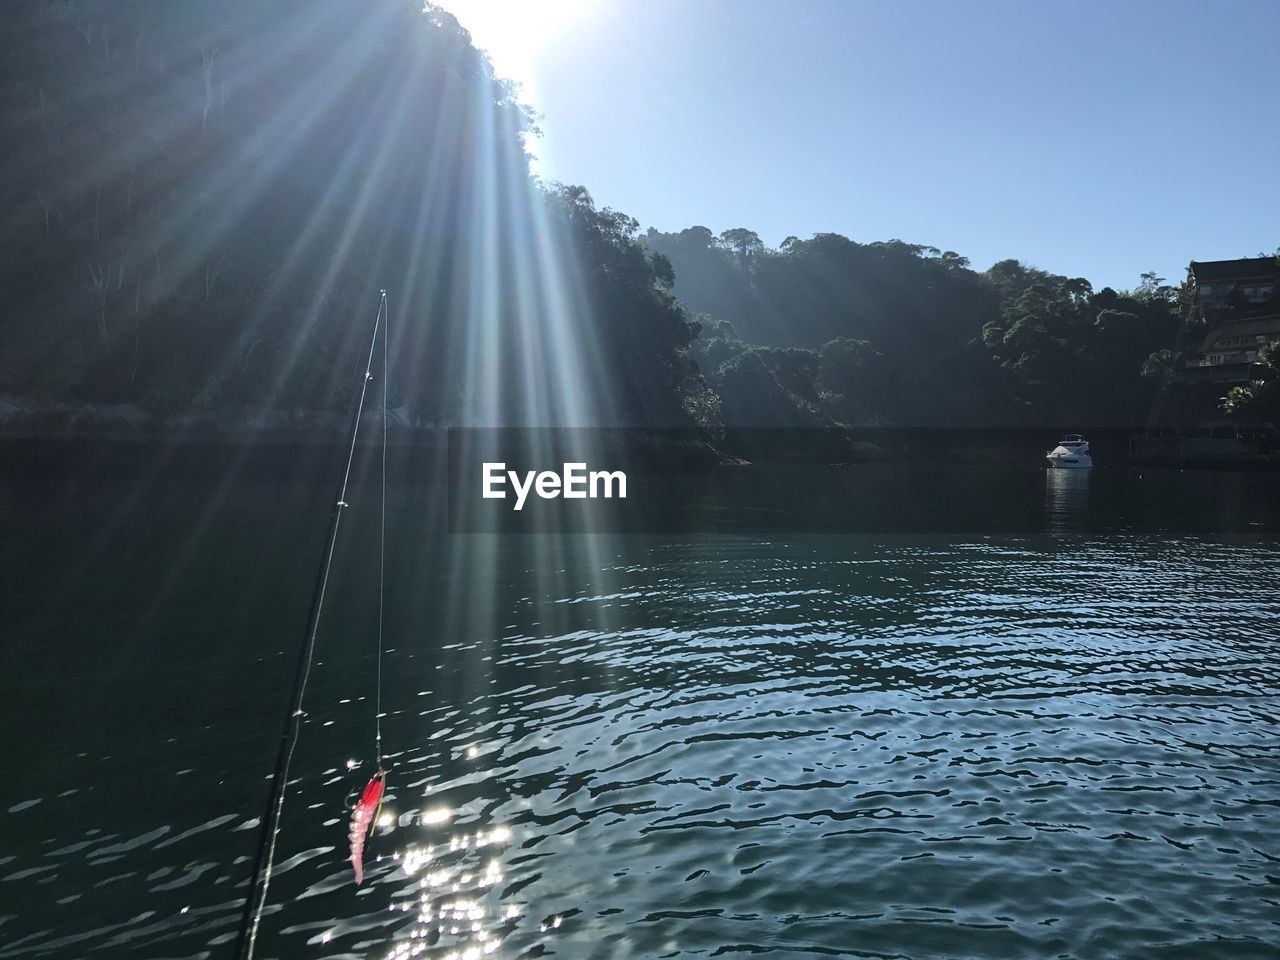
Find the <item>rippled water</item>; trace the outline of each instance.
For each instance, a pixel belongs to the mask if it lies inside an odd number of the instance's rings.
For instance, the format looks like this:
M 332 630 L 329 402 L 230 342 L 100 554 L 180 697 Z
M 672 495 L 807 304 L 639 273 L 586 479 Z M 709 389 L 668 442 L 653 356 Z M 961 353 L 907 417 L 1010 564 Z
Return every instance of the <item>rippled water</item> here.
M 994 537 L 734 535 L 707 537 L 448 537 L 430 490 L 400 489 L 394 494 L 384 739 L 392 757 L 385 825 L 366 846 L 366 884 L 356 889 L 346 859 L 346 801 L 371 773 L 375 580 L 368 526 L 354 510 L 320 640 L 259 957 L 807 956 L 929 957 L 1274 957 L 1280 938 L 1280 554 L 1274 540 L 1168 534 L 1074 534 L 1071 493 L 1042 488 L 1059 536 Z M 5 777 L 0 789 L 0 957 L 230 957 L 325 514 L 328 490 L 251 483 L 147 491 L 100 485 L 39 492 L 11 483 L 0 489 L 6 581 Z

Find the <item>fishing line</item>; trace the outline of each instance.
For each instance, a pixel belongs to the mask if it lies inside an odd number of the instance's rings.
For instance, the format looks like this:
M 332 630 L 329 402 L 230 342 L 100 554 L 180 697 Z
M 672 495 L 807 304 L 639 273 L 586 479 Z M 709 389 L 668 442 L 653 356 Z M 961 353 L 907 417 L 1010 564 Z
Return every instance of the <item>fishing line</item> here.
M 378 628 L 377 632 L 375 734 L 375 760 L 380 770 L 382 765 L 382 678 L 386 535 L 388 401 L 389 377 L 388 370 L 389 310 L 384 290 L 381 299 L 381 309 L 385 311 L 383 337 L 382 402 L 381 503 Z
M 288 780 L 288 774 L 304 715 L 302 706 L 312 663 L 319 622 L 343 510 L 348 506 L 345 500 L 368 384 L 372 377 L 372 363 L 378 336 L 387 314 L 387 297 L 384 289 L 381 293 L 370 343 L 369 352 L 352 426 L 347 460 L 330 521 L 326 544 L 314 591 L 307 626 L 291 693 L 291 708 L 282 731 L 271 793 L 263 820 L 265 828 L 260 832 L 251 892 L 246 899 L 237 946 L 237 956 L 244 960 L 251 960 L 267 899 Z M 385 372 L 386 348 L 384 332 L 384 366 L 383 535 L 385 540 L 385 501 L 386 377 Z M 381 601 L 380 597 L 379 630 L 379 714 L 381 707 Z M 380 745 L 380 718 L 376 733 Z

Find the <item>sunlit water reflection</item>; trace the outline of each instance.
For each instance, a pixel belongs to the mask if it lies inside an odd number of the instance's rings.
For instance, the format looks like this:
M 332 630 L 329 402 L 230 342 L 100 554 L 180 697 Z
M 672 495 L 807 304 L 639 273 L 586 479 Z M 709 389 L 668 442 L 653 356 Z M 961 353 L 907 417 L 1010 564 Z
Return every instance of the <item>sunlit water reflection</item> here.
M 1173 535 L 1073 533 L 1081 491 L 1045 477 L 1046 504 L 1061 536 L 987 538 L 767 536 L 591 538 L 590 550 L 542 538 L 447 537 L 418 491 L 397 493 L 384 701 L 391 766 L 383 816 L 365 851 L 366 883 L 354 886 L 346 848 L 347 800 L 371 772 L 372 696 L 370 538 L 357 532 L 344 548 L 307 703 L 260 957 L 633 957 L 730 955 L 1271 957 L 1280 934 L 1280 595 L 1280 554 L 1272 542 Z M 38 517 L 3 500 L 14 643 L 5 693 L 6 776 L 0 801 L 0 957 L 229 957 L 320 531 L 311 531 L 325 494 L 245 484 L 224 514 L 195 533 L 201 495 L 181 491 L 155 501 L 85 565 L 83 544 L 110 525 L 116 499 L 75 492 Z
M 1088 497 L 1091 474 L 1090 470 L 1046 469 L 1045 474 L 1047 531 L 1053 534 L 1073 533 L 1087 529 L 1088 515 Z

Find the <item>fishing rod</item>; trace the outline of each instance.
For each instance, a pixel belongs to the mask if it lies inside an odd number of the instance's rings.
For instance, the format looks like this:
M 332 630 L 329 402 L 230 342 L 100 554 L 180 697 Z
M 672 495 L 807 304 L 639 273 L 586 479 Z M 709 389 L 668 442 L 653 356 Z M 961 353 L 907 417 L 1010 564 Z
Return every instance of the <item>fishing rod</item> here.
M 383 330 L 383 495 L 382 508 L 383 538 L 385 533 L 387 353 L 385 325 L 389 322 L 386 290 L 381 290 L 378 309 L 370 342 L 368 357 L 351 428 L 347 460 L 331 515 L 324 549 L 313 592 L 307 624 L 290 695 L 290 709 L 282 729 L 271 792 L 263 819 L 264 829 L 260 832 L 250 893 L 246 899 L 237 944 L 237 957 L 241 960 L 252 960 L 262 916 L 265 909 L 288 780 L 288 774 L 304 715 L 302 707 L 311 668 L 318 628 L 339 528 L 346 504 L 346 494 L 369 381 L 372 377 L 372 364 L 379 331 Z M 379 622 L 379 701 L 381 694 L 381 656 L 382 602 L 380 597 Z M 377 722 L 377 759 L 381 770 L 380 701 Z

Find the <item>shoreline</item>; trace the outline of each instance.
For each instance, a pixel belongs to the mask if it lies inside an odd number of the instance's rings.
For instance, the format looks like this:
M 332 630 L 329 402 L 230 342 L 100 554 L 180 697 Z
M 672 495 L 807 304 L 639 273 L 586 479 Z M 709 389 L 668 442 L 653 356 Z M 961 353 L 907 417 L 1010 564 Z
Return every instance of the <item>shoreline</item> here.
M 207 436 L 74 435 L 70 436 L 0 435 L 0 479 L 121 478 L 153 476 L 289 481 L 325 476 L 337 470 L 348 452 L 344 437 L 266 434 Z M 732 469 L 838 466 L 853 468 L 880 465 L 954 466 L 978 468 L 1046 469 L 1041 452 L 1028 451 L 1025 444 L 1014 444 L 1025 456 L 1012 449 L 983 448 L 962 456 L 912 447 L 885 449 L 863 440 L 858 442 L 877 449 L 874 455 L 838 458 L 823 455 L 830 451 L 790 449 L 788 456 L 744 456 L 730 448 L 703 440 L 696 448 L 649 448 L 642 457 L 615 458 L 613 462 L 639 472 L 662 474 Z M 449 430 L 438 428 L 388 442 L 389 469 L 398 482 L 444 476 L 450 467 Z M 1226 473 L 1280 470 L 1280 459 L 1271 458 L 1155 457 L 1126 456 L 1098 461 L 1093 471 L 1198 470 Z M 357 445 L 357 463 L 361 463 L 377 445 L 363 438 Z
M 447 459 L 452 434 L 471 432 L 492 450 L 527 449 L 539 437 L 544 451 L 583 444 L 602 458 L 650 468 L 746 467 L 754 463 L 945 463 L 1011 467 L 1043 464 L 1043 454 L 1062 431 L 1081 432 L 1090 440 L 1098 468 L 1250 470 L 1280 470 L 1280 440 L 1269 427 L 1214 425 L 1158 428 L 1098 425 L 1065 425 L 725 428 L 712 434 L 694 427 L 534 427 L 472 428 L 437 424 L 414 418 L 401 408 L 388 411 L 388 443 L 396 459 L 411 469 L 430 469 L 433 458 Z M 76 401 L 43 402 L 10 395 L 0 397 L 0 474 L 22 473 L 32 462 L 51 472 L 57 467 L 109 467 L 111 471 L 136 469 L 159 457 L 205 470 L 225 460 L 261 463 L 255 474 L 274 464 L 285 478 L 303 470 L 320 469 L 347 444 L 351 414 L 319 410 L 237 407 L 167 416 L 151 413 L 134 404 L 105 404 Z M 363 449 L 380 430 L 381 413 L 371 410 L 362 416 L 359 447 Z

